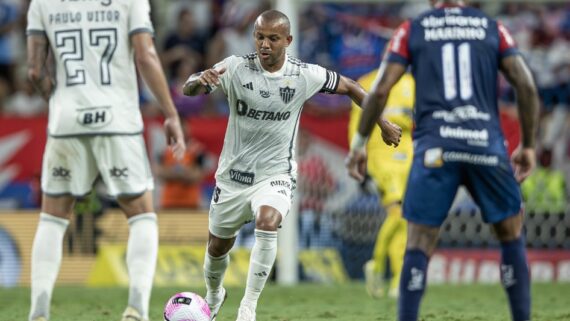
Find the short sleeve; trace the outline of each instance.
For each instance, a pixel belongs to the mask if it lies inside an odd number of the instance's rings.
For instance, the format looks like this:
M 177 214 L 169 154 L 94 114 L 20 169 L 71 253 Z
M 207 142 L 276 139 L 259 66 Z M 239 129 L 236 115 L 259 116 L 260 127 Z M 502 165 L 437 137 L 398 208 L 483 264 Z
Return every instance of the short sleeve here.
M 318 65 L 314 64 L 306 64 L 305 75 L 307 88 L 306 95 L 306 99 L 310 98 L 314 95 L 319 92 L 324 93 L 335 93 L 338 87 L 340 79 L 340 75 L 334 71 L 328 70 Z
M 390 62 L 400 63 L 407 66 L 410 62 L 411 54 L 410 56 L 408 41 L 409 43 L 410 30 L 411 26 L 410 21 L 406 21 L 399 26 L 394 33 L 388 45 L 387 60 Z
M 502 59 L 510 55 L 519 54 L 519 52 L 515 42 L 512 36 L 508 30 L 501 22 L 497 22 L 497 25 L 499 37 L 499 57 Z
M 45 35 L 45 28 L 42 17 L 41 12 L 41 8 L 38 0 L 32 0 L 29 7 L 27 15 L 27 28 L 26 33 L 29 37 L 29 35 Z
M 153 34 L 154 32 L 150 16 L 150 7 L 149 0 L 134 0 L 131 2 L 131 6 L 129 14 L 129 22 L 128 26 L 129 30 L 129 36 L 137 33 L 145 32 Z
M 237 68 L 242 58 L 234 55 L 226 58 L 220 62 L 216 63 L 212 68 L 214 69 L 224 67 L 227 69 L 219 78 L 220 82 L 220 86 L 221 86 L 223 91 L 227 93 L 227 91 L 231 83 L 231 79 Z M 210 93 L 218 87 L 214 87 L 209 89 Z

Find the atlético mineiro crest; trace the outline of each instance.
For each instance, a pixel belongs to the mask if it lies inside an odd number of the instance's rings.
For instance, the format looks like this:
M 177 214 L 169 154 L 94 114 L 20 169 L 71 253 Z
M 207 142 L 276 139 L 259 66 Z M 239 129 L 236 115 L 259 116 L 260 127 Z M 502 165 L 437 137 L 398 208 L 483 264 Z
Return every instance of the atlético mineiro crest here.
M 295 93 L 295 89 L 294 88 L 286 87 L 284 88 L 279 88 L 280 95 L 284 103 L 289 103 L 293 97 Z

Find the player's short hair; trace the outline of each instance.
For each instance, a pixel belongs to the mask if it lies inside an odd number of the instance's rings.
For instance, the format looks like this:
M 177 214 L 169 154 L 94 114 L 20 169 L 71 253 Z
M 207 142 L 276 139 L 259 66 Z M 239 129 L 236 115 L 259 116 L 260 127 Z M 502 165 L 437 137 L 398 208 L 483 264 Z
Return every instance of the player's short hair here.
M 268 22 L 271 22 L 282 25 L 285 27 L 287 35 L 289 35 L 290 34 L 291 26 L 289 18 L 285 14 L 280 11 L 276 10 L 268 10 L 261 13 L 256 20 L 255 27 L 256 27 L 259 20 L 262 19 Z

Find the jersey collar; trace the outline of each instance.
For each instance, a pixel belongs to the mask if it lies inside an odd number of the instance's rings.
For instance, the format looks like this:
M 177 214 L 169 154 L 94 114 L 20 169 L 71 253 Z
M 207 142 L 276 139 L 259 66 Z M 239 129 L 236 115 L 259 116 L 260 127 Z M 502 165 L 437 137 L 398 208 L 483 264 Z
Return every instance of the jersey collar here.
M 285 57 L 285 61 L 281 68 L 278 70 L 274 72 L 270 72 L 264 69 L 260 61 L 260 59 L 258 55 L 256 58 L 256 62 L 258 65 L 264 76 L 271 77 L 281 77 L 285 72 L 287 66 L 288 64 L 289 56 L 286 52 Z

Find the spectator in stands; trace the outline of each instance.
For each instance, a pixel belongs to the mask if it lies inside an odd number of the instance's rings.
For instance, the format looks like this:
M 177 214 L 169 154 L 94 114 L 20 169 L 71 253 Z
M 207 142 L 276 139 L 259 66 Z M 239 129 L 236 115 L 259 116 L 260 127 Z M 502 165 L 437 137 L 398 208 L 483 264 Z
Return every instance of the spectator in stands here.
M 188 127 L 184 119 L 181 117 L 181 123 L 186 141 L 187 147 L 182 159 L 177 160 L 170 149 L 166 149 L 164 153 L 160 159 L 160 163 L 155 167 L 155 175 L 164 182 L 160 199 L 160 206 L 163 208 L 188 208 L 197 209 L 202 207 L 202 195 L 201 184 L 206 175 L 208 175 L 214 166 L 214 163 L 204 150 L 203 146 L 192 138 Z
M 184 8 L 179 11 L 176 29 L 167 34 L 163 49 L 161 56 L 162 62 L 170 76 L 173 77 L 177 74 L 177 70 L 183 62 L 190 57 L 194 60 L 200 62 L 198 67 L 200 70 L 203 68 L 202 64 L 208 37 L 206 33 L 196 28 L 196 23 L 192 13 L 188 8 Z
M 222 21 L 224 21 L 226 25 L 215 34 L 208 47 L 206 58 L 206 66 L 209 67 L 229 56 L 234 55 L 245 55 L 255 51 L 254 43 L 251 40 L 253 32 L 252 26 L 255 19 L 260 11 L 259 1 L 240 1 L 234 0 L 228 2 L 224 8 Z
M 48 108 L 47 104 L 44 100 L 35 90 L 27 78 L 25 74 L 19 74 L 16 83 L 16 91 L 13 95 L 9 97 L 4 107 L 4 115 L 23 117 L 27 117 L 47 114 Z
M 522 192 L 525 203 L 525 208 L 529 213 L 552 214 L 564 214 L 567 206 L 567 198 L 565 177 L 563 172 L 551 167 L 552 155 L 550 150 L 542 150 L 539 156 L 539 164 L 533 174 L 524 181 L 521 187 Z
M 10 92 L 13 90 L 12 85 L 14 81 L 15 53 L 10 37 L 13 31 L 18 25 L 20 21 L 20 14 L 18 6 L 12 1 L 4 1 L 0 1 L 0 86 L 7 86 Z
M 209 95 L 192 96 L 187 96 L 183 95 L 182 90 L 184 84 L 187 79 L 187 75 L 192 74 L 201 70 L 198 61 L 189 57 L 185 57 L 178 63 L 178 67 L 173 75 L 173 78 L 170 82 L 170 90 L 172 98 L 181 118 L 187 118 L 193 116 L 210 114 L 215 112 L 212 108 L 211 100 Z
M 329 219 L 329 215 L 325 215 L 324 208 L 327 198 L 332 194 L 336 187 L 335 179 L 330 172 L 330 170 L 320 154 L 310 152 L 309 150 L 311 145 L 315 144 L 312 134 L 305 130 L 299 129 L 298 154 L 297 158 L 298 164 L 298 189 L 297 194 L 300 199 L 300 243 L 302 247 L 321 246 L 330 246 L 332 241 L 332 222 L 324 222 Z

